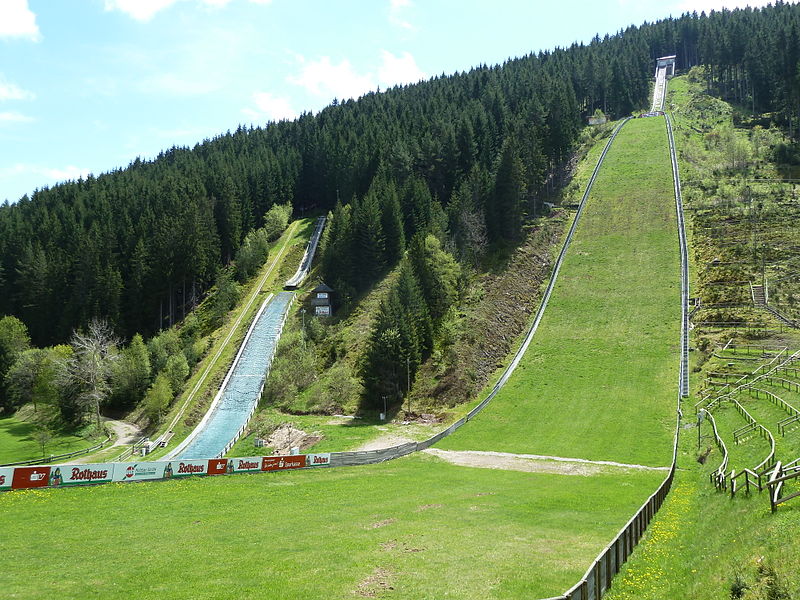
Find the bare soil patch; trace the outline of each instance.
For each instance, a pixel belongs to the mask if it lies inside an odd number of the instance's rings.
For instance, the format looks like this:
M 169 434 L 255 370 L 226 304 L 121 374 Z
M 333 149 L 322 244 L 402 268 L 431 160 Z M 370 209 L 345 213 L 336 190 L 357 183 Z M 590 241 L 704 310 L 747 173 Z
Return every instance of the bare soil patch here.
M 371 574 L 359 583 L 355 593 L 357 596 L 371 598 L 377 597 L 381 593 L 385 591 L 394 589 L 392 585 L 393 573 L 389 570 L 378 566 Z
M 592 461 L 581 459 L 480 451 L 448 451 L 430 448 L 426 452 L 456 465 L 463 466 L 531 472 L 581 476 L 589 476 L 600 473 L 606 473 L 612 470 L 644 469 L 649 470 L 667 470 L 667 467 L 650 467 L 606 461 Z
M 374 523 L 367 528 L 371 529 L 375 529 L 383 527 L 395 522 L 396 519 L 392 518 L 388 518 Z
M 296 427 L 289 423 L 284 423 L 277 428 L 267 439 L 267 445 L 274 449 L 274 454 L 279 455 L 289 454 L 292 448 L 297 447 L 302 451 L 321 440 L 322 436 L 315 434 L 310 434 Z

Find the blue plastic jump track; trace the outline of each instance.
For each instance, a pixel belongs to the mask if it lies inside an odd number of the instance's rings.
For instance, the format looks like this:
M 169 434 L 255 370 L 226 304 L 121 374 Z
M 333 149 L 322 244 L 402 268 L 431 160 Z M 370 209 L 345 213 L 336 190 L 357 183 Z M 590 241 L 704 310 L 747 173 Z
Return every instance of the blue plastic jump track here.
M 215 400 L 215 405 L 188 439 L 183 448 L 178 447 L 174 453 L 174 458 L 190 459 L 201 458 L 212 458 L 221 456 L 247 423 L 257 404 L 266 379 L 293 296 L 293 292 L 279 292 L 267 305 L 262 307 L 254 322 L 231 370 Z

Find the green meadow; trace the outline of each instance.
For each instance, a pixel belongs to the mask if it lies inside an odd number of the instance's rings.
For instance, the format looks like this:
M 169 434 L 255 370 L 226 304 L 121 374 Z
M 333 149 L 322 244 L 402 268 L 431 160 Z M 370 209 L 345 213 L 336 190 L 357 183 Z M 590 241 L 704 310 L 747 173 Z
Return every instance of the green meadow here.
M 19 492 L 0 495 L 0 529 L 16 533 L 5 537 L 0 562 L 0 587 L 9 598 L 209 598 L 330 599 L 379 596 L 402 598 L 499 598 L 544 597 L 563 591 L 579 579 L 592 559 L 661 481 L 664 472 L 620 470 L 587 476 L 555 475 L 452 466 L 426 454 L 372 466 L 249 475 L 222 476 L 161 482 Z

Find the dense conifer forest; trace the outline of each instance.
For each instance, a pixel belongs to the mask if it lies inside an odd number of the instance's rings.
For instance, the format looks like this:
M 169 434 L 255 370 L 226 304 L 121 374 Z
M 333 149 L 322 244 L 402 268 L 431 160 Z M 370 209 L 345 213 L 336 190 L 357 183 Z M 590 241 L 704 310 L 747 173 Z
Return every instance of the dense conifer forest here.
M 39 346 L 65 342 L 74 330 L 100 316 L 127 340 L 138 332 L 146 337 L 180 320 L 216 281 L 222 268 L 242 257 L 245 235 L 263 224 L 269 207 L 289 203 L 296 214 L 332 211 L 333 219 L 323 247 L 323 276 L 348 299 L 368 287 L 410 249 L 408 276 L 401 277 L 395 302 L 409 302 L 418 288 L 426 305 L 416 309 L 426 328 L 434 326 L 443 299 L 432 296 L 422 258 L 446 250 L 458 261 L 475 261 L 476 248 L 518 237 L 525 215 L 537 209 L 537 200 L 559 165 L 570 155 L 585 117 L 598 109 L 616 118 L 646 105 L 654 57 L 676 53 L 679 69 L 704 63 L 709 91 L 771 113 L 794 136 L 800 126 L 800 6 L 780 3 L 764 8 L 694 14 L 629 28 L 614 35 L 464 72 L 333 104 L 316 115 L 305 114 L 293 122 L 268 123 L 264 128 L 241 128 L 189 148 L 172 147 L 151 161 L 134 160 L 127 168 L 39 190 L 13 204 L 0 207 L 0 314 L 14 315 L 26 323 L 32 342 Z M 421 332 L 421 352 L 428 346 L 428 333 Z

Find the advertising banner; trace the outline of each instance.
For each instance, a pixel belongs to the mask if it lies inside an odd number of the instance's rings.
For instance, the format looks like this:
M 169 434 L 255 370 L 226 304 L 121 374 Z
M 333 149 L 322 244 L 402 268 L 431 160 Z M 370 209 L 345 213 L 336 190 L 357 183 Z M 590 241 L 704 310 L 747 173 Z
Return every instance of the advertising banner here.
M 62 486 L 79 485 L 93 483 L 103 483 L 112 481 L 115 464 L 111 463 L 106 464 L 65 465 L 57 466 L 52 466 L 49 475 L 49 485 L 55 487 Z
M 194 475 L 207 475 L 208 459 L 202 460 L 174 460 L 169 462 L 166 466 L 163 474 L 164 478 L 176 478 Z
M 310 454 L 306 455 L 306 466 L 310 467 L 319 466 L 325 466 L 330 465 L 330 460 L 331 456 L 329 452 L 324 454 Z
M 39 466 L 37 467 L 18 467 L 14 468 L 12 483 L 12 489 L 19 489 L 45 487 L 48 486 L 51 467 L 47 466 L 43 467 Z
M 13 477 L 14 469 L 13 467 L 0 467 L 0 490 L 4 490 L 11 489 Z
M 207 475 L 216 475 L 223 474 L 227 472 L 228 463 L 227 459 L 212 459 L 208 460 Z
M 228 459 L 227 468 L 227 473 L 256 472 L 261 472 L 261 465 L 262 457 L 258 456 L 256 457 L 237 457 Z
M 261 468 L 264 471 L 270 471 L 290 469 L 303 468 L 306 466 L 306 455 L 290 455 L 288 456 L 277 456 L 263 457 Z
M 166 462 L 142 462 L 138 463 L 120 463 L 114 465 L 113 481 L 138 481 L 159 479 L 163 478 L 165 469 L 168 463 Z

